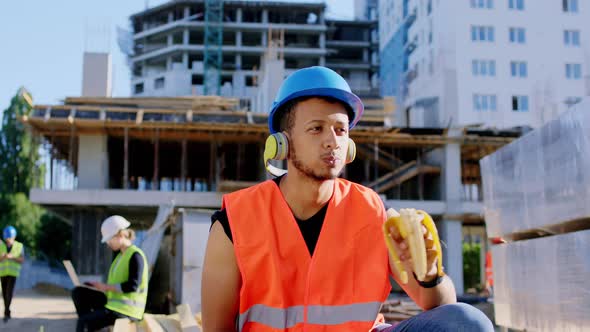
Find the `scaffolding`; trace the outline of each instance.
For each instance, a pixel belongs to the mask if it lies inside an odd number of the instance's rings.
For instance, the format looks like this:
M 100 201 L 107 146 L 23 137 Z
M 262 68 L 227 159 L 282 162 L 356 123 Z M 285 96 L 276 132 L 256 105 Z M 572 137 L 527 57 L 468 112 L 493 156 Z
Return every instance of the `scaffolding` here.
M 223 0 L 206 0 L 205 5 L 205 37 L 204 60 L 204 95 L 220 95 L 221 91 L 221 74 L 223 57 L 222 56 L 223 32 Z

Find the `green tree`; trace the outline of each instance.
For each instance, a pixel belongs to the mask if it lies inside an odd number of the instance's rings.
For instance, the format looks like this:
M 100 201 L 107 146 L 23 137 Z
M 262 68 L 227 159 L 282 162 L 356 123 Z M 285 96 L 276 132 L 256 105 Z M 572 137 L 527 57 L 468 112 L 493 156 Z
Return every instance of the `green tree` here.
M 36 255 L 37 244 L 36 239 L 41 217 L 45 213 L 42 208 L 30 202 L 25 193 L 17 193 L 13 194 L 3 195 L 0 199 L 0 227 L 3 228 L 8 225 L 14 226 L 18 232 L 17 239 L 27 247 L 27 254 L 32 256 Z
M 29 192 L 32 187 L 41 185 L 43 177 L 43 169 L 40 165 L 39 148 L 39 143 L 35 140 L 33 136 L 18 119 L 20 116 L 27 115 L 31 112 L 30 94 L 22 87 L 12 99 L 9 107 L 3 112 L 0 136 L 0 194 L 24 193 L 28 197 Z
M 31 188 L 43 186 L 44 169 L 41 164 L 39 153 L 39 144 L 31 132 L 19 121 L 19 117 L 30 114 L 32 107 L 32 100 L 29 93 L 22 87 L 11 101 L 10 106 L 3 112 L 0 136 L 0 232 L 7 224 L 16 227 L 18 233 L 17 239 L 25 245 L 28 255 L 37 256 L 39 252 L 51 260 L 57 260 L 68 257 L 70 248 L 71 234 L 71 227 L 29 200 L 28 196 Z
M 463 243 L 463 265 L 464 285 L 466 289 L 471 288 L 480 288 L 481 286 L 480 279 L 481 275 L 480 270 L 480 252 L 481 248 L 480 244 L 476 243 Z

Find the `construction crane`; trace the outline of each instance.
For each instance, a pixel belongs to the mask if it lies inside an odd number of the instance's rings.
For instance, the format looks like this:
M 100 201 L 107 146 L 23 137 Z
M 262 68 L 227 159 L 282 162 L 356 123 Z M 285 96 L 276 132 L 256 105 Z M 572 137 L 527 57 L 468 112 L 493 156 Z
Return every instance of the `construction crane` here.
M 220 95 L 221 87 L 222 54 L 223 32 L 223 0 L 205 0 L 205 39 L 204 62 L 204 95 Z

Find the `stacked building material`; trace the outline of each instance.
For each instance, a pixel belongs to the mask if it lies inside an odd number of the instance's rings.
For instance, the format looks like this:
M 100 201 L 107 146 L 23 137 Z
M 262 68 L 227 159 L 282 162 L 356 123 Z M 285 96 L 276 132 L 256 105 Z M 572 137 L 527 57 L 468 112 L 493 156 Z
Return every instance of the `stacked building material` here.
M 492 246 L 495 316 L 497 325 L 523 330 L 548 331 L 587 331 L 590 327 L 590 281 L 588 277 L 590 262 L 587 255 L 590 250 L 590 147 L 590 97 L 554 120 L 483 159 L 481 163 L 484 187 L 485 215 L 488 237 L 504 239 L 507 243 Z

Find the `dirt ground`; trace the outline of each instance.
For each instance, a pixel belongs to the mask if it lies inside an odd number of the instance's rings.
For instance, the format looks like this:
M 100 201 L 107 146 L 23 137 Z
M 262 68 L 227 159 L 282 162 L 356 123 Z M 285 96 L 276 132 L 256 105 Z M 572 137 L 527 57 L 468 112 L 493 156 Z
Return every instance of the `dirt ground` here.
M 26 290 L 16 290 L 11 306 L 12 318 L 6 323 L 0 320 L 0 331 L 37 332 L 41 331 L 48 332 L 75 331 L 76 319 L 75 307 L 66 291 L 52 291 L 37 288 Z M 0 305 L 3 311 L 3 305 L 0 300 Z

